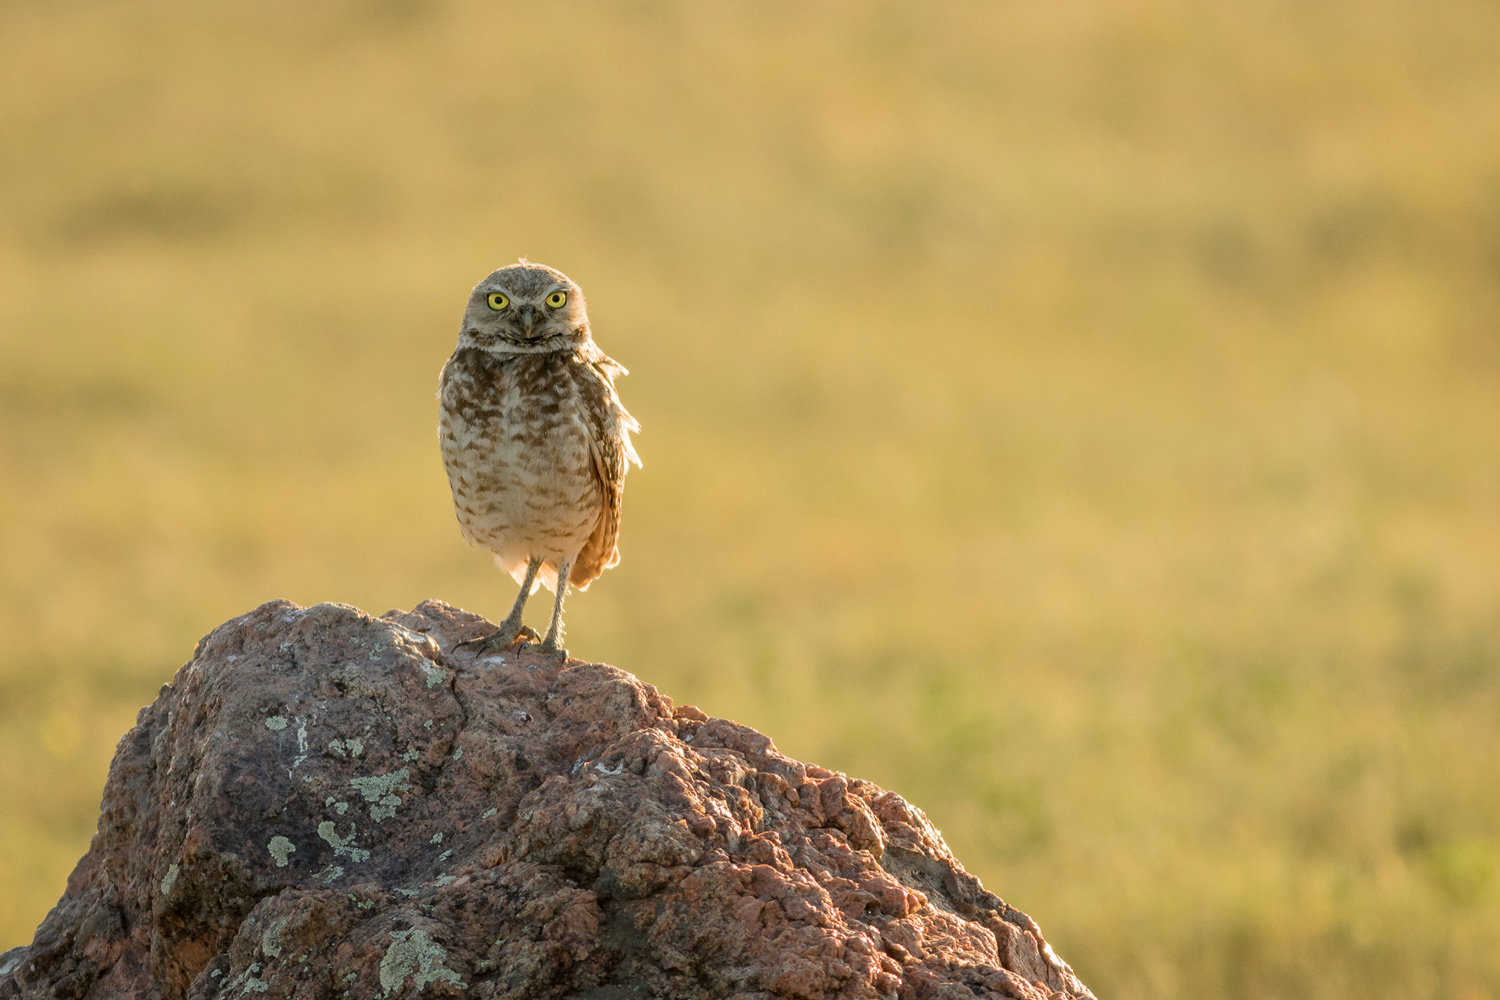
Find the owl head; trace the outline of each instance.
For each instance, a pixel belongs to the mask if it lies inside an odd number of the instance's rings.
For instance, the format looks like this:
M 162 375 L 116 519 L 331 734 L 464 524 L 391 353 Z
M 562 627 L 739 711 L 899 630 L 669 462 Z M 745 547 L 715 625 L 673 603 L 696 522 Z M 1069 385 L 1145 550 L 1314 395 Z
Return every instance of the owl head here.
M 566 349 L 588 341 L 590 336 L 585 303 L 581 289 L 563 273 L 553 268 L 523 260 L 518 263 L 496 270 L 476 285 L 466 306 L 459 346 L 473 346 L 499 353 L 543 353 Z

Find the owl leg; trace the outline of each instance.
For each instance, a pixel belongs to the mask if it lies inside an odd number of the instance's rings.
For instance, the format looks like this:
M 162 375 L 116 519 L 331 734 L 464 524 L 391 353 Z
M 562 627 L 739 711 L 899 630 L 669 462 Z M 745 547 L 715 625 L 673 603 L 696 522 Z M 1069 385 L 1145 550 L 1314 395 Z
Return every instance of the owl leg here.
M 511 647 L 524 636 L 534 640 L 538 634 L 522 622 L 523 610 L 542 562 L 541 557 L 532 557 L 528 562 L 526 575 L 510 613 L 491 635 L 459 643 L 458 647 L 476 645 L 476 657 L 481 657 L 491 650 Z
M 563 659 L 567 658 L 567 650 L 557 644 L 562 631 L 562 611 L 573 561 L 559 562 L 554 607 L 550 627 L 542 645 L 542 652 L 561 655 Z

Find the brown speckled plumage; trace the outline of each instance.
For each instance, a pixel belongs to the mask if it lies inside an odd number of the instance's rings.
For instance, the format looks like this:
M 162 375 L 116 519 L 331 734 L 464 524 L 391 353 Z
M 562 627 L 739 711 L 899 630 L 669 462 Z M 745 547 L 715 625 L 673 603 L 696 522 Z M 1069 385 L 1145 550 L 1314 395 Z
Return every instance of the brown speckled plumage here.
M 613 380 L 626 371 L 593 344 L 581 290 L 559 271 L 524 262 L 494 272 L 474 288 L 456 349 L 443 369 L 440 390 L 440 444 L 461 530 L 469 543 L 488 550 L 524 586 L 512 614 L 487 646 L 514 642 L 526 594 L 541 582 L 558 594 L 548 645 L 555 648 L 565 590 L 557 576 L 581 590 L 616 563 L 624 479 L 628 462 L 639 464 L 629 434 L 639 427 L 621 404 Z

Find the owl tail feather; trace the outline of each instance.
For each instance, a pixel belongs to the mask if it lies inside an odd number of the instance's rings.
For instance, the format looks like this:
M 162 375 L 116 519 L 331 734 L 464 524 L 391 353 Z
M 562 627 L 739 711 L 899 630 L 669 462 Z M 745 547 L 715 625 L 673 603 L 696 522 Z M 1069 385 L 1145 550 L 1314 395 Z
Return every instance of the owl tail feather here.
M 557 579 L 557 568 L 553 565 L 544 563 L 540 568 L 529 593 L 533 594 L 544 585 L 551 593 L 556 593 Z M 520 585 L 525 583 L 527 564 L 525 559 L 512 563 L 503 562 L 500 556 L 496 556 L 495 561 L 504 570 Z M 572 589 L 580 591 L 587 589 L 591 580 L 580 585 L 576 582 L 572 583 Z M 612 566 L 618 562 L 618 552 L 608 565 Z
M 495 562 L 516 581 L 518 585 L 524 584 L 528 562 L 525 558 L 512 562 L 505 561 L 501 556 L 495 555 Z M 540 569 L 532 584 L 529 594 L 533 594 L 546 582 L 549 589 L 554 589 L 556 576 L 555 568 L 544 565 Z

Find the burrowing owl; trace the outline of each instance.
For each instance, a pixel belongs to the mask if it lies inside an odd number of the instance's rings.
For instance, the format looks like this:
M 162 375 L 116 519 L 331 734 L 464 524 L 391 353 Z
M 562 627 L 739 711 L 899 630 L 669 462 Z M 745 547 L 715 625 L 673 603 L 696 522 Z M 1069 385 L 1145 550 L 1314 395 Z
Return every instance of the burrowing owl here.
M 582 590 L 619 560 L 617 544 L 627 463 L 640 464 L 629 435 L 640 427 L 621 404 L 613 380 L 627 371 L 593 343 L 582 290 L 560 271 L 524 260 L 491 273 L 474 288 L 467 305 L 456 349 L 443 368 L 439 392 L 441 449 L 462 533 L 471 544 L 489 550 L 521 586 L 512 610 L 494 634 L 476 641 L 481 652 L 515 643 L 523 634 L 537 635 L 521 623 L 525 601 L 541 582 L 557 595 L 543 650 L 558 653 L 564 597 L 569 583 Z

